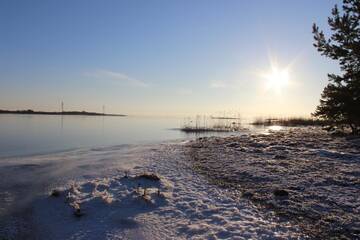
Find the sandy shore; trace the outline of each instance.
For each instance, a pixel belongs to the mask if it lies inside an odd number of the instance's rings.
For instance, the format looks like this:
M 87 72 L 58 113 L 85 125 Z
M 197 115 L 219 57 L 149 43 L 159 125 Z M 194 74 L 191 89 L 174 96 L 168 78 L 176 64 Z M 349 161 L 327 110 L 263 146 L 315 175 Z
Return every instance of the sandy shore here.
M 267 134 L 237 136 L 222 138 L 216 137 L 200 138 L 187 144 L 186 154 L 194 170 L 204 176 L 213 184 L 228 190 L 240 198 L 247 198 L 270 217 L 277 216 L 280 221 L 289 222 L 300 227 L 300 230 L 311 238 L 329 239 L 327 238 L 356 239 L 360 238 L 360 139 L 331 136 L 318 128 L 295 128 Z

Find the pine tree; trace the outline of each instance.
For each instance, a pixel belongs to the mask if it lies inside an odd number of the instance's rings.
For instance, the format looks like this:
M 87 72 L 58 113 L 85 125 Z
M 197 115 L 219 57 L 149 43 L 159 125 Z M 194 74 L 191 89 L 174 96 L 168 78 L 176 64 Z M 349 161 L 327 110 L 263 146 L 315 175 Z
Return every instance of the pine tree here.
M 355 134 L 360 132 L 360 29 L 359 25 L 360 17 L 360 0 L 343 0 L 342 10 L 341 13 L 336 5 L 332 10 L 332 16 L 328 18 L 328 23 L 333 34 L 327 39 L 323 33 L 315 23 L 313 26 L 313 32 L 315 41 L 314 45 L 321 54 L 339 62 L 341 73 L 340 75 L 332 74 L 328 74 L 329 83 L 324 89 L 320 99 L 320 103 L 313 115 L 331 122 L 335 125 L 342 124 L 348 125 Z

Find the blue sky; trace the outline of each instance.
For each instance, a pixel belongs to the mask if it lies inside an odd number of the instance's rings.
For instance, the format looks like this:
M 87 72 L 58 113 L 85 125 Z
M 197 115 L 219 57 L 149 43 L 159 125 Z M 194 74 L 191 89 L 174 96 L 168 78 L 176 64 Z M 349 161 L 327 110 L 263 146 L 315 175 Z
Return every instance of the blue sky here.
M 102 105 L 110 112 L 144 115 L 177 115 L 210 114 L 226 111 L 235 111 L 245 115 L 307 115 L 313 111 L 318 102 L 321 92 L 327 81 L 326 73 L 339 71 L 336 63 L 322 57 L 312 45 L 313 41 L 311 31 L 312 23 L 316 21 L 322 29 L 328 31 L 327 19 L 334 4 L 340 2 L 331 0 L 314 0 L 291 1 L 280 0 L 216 1 L 109 1 L 78 0 L 74 1 L 33 1 L 1 0 L 0 8 L 0 108 L 10 109 L 29 108 L 41 110 L 58 110 L 62 99 L 67 110 L 82 110 L 101 111 Z M 289 82 L 276 91 L 266 89 L 266 75 L 276 61 L 279 69 L 289 69 Z

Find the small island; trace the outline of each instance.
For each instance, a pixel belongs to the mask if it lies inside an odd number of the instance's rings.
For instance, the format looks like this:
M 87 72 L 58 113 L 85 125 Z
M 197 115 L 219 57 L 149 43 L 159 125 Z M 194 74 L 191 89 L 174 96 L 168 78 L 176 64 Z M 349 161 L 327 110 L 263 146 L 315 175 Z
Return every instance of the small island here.
M 46 111 L 35 111 L 31 109 L 25 110 L 1 110 L 0 108 L 0 114 L 22 114 L 41 115 L 70 115 L 89 116 L 115 116 L 124 117 L 128 115 L 120 114 L 110 114 L 94 112 L 80 111 L 63 111 L 55 112 L 57 111 L 52 112 Z

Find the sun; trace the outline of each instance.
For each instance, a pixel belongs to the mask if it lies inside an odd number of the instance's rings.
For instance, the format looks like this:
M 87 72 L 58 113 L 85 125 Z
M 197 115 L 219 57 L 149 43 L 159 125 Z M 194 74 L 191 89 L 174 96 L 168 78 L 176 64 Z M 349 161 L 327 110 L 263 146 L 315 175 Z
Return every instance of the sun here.
M 273 67 L 270 72 L 264 75 L 264 76 L 266 80 L 266 89 L 271 90 L 275 90 L 273 91 L 279 92 L 285 87 L 288 85 L 289 81 L 289 73 L 288 69 L 281 69 L 274 67 Z

